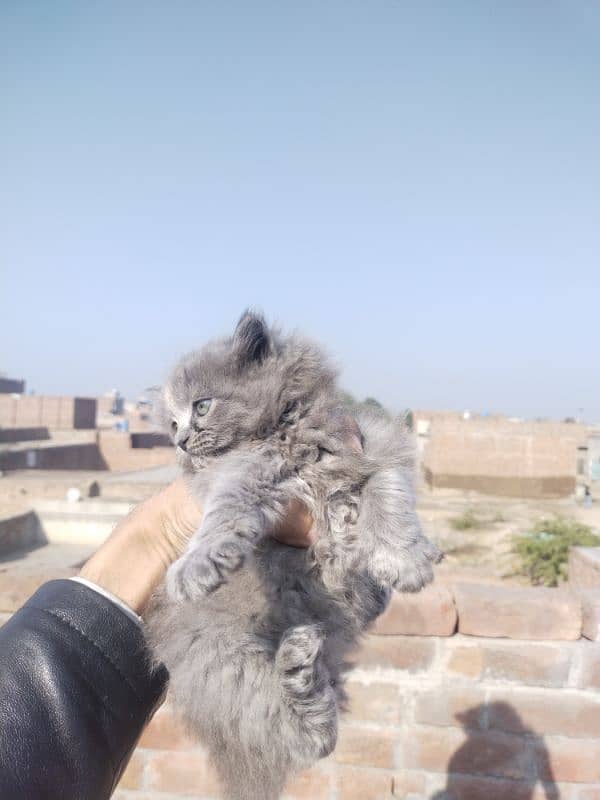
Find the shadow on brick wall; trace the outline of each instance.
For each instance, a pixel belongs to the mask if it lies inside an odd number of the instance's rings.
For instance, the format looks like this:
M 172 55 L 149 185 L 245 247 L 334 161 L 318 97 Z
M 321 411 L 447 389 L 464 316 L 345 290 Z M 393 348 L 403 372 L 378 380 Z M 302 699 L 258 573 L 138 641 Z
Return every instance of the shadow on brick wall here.
M 543 736 L 526 726 L 516 710 L 507 702 L 500 701 L 476 706 L 456 715 L 467 737 L 465 742 L 457 749 L 448 762 L 446 787 L 432 796 L 429 800 L 532 800 L 541 796 L 548 800 L 560 800 L 561 795 L 555 783 L 547 748 Z M 539 784 L 542 791 L 535 793 Z

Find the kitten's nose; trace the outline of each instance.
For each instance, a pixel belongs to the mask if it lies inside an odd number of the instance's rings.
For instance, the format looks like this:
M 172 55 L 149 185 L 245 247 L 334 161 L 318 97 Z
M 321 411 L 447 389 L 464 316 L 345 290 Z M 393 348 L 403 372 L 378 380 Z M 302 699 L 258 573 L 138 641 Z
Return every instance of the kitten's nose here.
M 191 435 L 187 434 L 178 441 L 178 447 L 179 447 L 185 452 L 187 452 L 187 444 Z

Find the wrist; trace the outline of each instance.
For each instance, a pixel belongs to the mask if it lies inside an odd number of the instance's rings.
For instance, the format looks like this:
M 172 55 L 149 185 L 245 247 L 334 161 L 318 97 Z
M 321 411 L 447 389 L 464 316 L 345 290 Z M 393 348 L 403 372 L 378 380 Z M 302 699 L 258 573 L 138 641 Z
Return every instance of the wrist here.
M 96 584 L 119 598 L 138 614 L 142 614 L 154 590 L 164 578 L 167 569 L 182 553 L 190 536 L 198 525 L 201 517 L 200 511 L 190 498 L 183 481 L 177 481 L 137 507 L 115 529 L 107 540 L 81 569 L 80 576 Z
M 109 538 L 92 556 L 81 569 L 80 576 L 104 589 L 117 597 L 138 614 L 142 614 L 154 589 L 162 579 L 166 570 L 164 562 L 154 550 L 147 547 L 144 528 L 140 526 L 139 513 L 141 509 L 137 508 L 128 518 L 118 525 Z

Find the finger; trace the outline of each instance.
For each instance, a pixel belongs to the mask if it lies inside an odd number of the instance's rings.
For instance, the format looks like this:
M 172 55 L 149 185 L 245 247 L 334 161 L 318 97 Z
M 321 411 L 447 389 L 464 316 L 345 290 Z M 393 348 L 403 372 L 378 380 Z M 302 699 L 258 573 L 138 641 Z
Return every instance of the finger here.
M 317 533 L 311 516 L 303 503 L 294 498 L 290 503 L 285 517 L 280 524 L 277 525 L 272 534 L 277 540 L 285 544 L 298 547 L 307 547 L 314 543 L 317 539 Z

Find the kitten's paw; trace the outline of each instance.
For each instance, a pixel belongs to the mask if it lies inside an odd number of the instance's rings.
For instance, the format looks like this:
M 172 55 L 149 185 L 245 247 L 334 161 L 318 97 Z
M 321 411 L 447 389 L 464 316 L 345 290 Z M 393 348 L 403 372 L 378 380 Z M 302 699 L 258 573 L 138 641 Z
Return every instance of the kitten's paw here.
M 236 570 L 242 565 L 245 557 L 245 549 L 242 543 L 235 540 L 228 540 L 206 547 L 199 547 L 187 553 L 170 567 L 167 573 L 166 584 L 168 596 L 175 601 L 193 600 L 208 595 L 226 581 L 227 574 Z
M 427 540 L 427 547 L 418 544 L 403 554 L 391 553 L 387 551 L 376 553 L 371 557 L 368 570 L 371 577 L 380 585 L 384 587 L 390 587 L 401 592 L 417 592 L 433 581 L 434 575 L 432 565 L 441 559 L 441 552 Z
M 324 638 L 321 628 L 317 625 L 304 625 L 291 628 L 284 633 L 278 649 L 276 657 L 277 665 L 281 673 L 283 686 L 293 697 L 304 697 L 315 688 L 316 684 L 326 682 L 324 671 L 319 662 Z
M 206 595 L 218 587 L 222 581 L 221 577 L 214 563 L 204 558 L 200 559 L 196 557 L 194 553 L 188 553 L 173 564 L 167 571 L 166 582 L 167 595 L 172 601 L 179 602 L 194 600 Z

